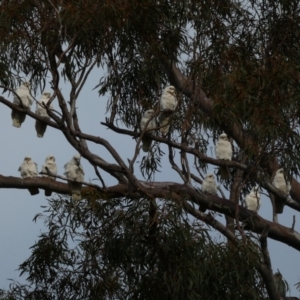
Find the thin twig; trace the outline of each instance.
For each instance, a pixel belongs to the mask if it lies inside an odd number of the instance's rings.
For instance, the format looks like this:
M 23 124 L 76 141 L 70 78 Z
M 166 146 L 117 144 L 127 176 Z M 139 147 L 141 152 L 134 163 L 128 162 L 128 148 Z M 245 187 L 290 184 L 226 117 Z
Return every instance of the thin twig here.
M 173 151 L 172 147 L 168 146 L 169 154 L 169 161 L 172 167 L 172 169 L 174 169 L 179 175 L 185 183 L 188 183 L 186 178 L 180 169 L 174 161 L 173 155 L 172 151 Z
M 94 166 L 94 169 L 96 174 L 101 182 L 104 189 L 106 189 L 106 186 L 104 181 L 100 173 L 97 168 L 97 166 Z
M 296 220 L 295 215 L 293 215 L 293 221 L 291 230 L 294 231 L 295 224 Z
M 47 175 L 54 178 L 58 178 L 63 180 L 66 181 L 70 182 L 81 183 L 81 184 L 95 188 L 100 191 L 104 191 L 103 190 L 100 186 L 83 181 L 71 180 L 70 179 L 59 175 L 55 175 L 50 172 L 51 173 L 45 172 L 47 173 L 43 172 L 38 173 L 42 175 Z

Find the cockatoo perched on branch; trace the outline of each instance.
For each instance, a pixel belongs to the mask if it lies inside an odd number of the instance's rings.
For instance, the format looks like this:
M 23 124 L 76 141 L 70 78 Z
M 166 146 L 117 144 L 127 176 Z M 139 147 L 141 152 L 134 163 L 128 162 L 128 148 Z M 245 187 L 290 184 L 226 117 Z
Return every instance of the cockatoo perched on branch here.
M 15 90 L 15 93 L 19 96 L 14 95 L 13 103 L 25 109 L 31 110 L 30 109 L 31 104 L 32 106 L 33 100 L 30 94 L 30 87 L 31 87 L 29 82 L 23 82 L 19 88 Z M 25 113 L 17 111 L 12 109 L 11 115 L 12 119 L 12 125 L 17 128 L 21 127 L 21 124 L 25 121 L 26 115 Z M 21 98 L 21 103 L 20 101 Z
M 68 181 L 72 194 L 72 199 L 75 200 L 81 200 L 81 193 L 82 183 L 75 182 L 78 181 L 82 182 L 84 179 L 84 172 L 82 167 L 80 163 L 80 158 L 81 158 L 80 154 L 75 154 L 71 160 L 66 164 L 64 165 L 65 171 L 64 175 L 71 181 Z
M 215 181 L 214 175 L 212 174 L 207 174 L 204 179 L 202 183 L 202 186 L 201 191 L 204 193 L 213 194 L 211 195 L 216 195 L 217 193 L 217 185 Z M 207 207 L 203 207 L 199 206 L 199 210 L 203 212 L 205 212 L 206 208 Z
M 232 160 L 232 152 L 233 152 L 231 143 L 229 141 L 226 134 L 224 133 L 222 133 L 219 137 L 217 142 L 215 146 L 215 154 L 217 159 L 228 160 Z M 221 179 L 229 179 L 230 177 L 230 175 L 229 170 L 227 166 L 220 166 L 219 171 L 219 172 Z
M 157 126 L 156 125 L 156 121 L 154 115 L 155 111 L 152 109 L 149 110 L 145 111 L 140 123 L 140 130 L 143 131 L 145 130 L 146 124 L 148 121 L 149 120 L 150 120 L 147 126 L 147 130 L 150 129 L 154 130 Z M 144 152 L 148 152 L 150 148 L 152 143 L 152 139 L 147 136 L 147 133 L 149 132 L 145 132 L 143 136 L 142 141 L 143 145 L 142 148 Z
M 259 188 L 257 185 L 255 188 L 254 186 L 248 195 L 247 195 L 245 199 L 246 207 L 249 210 L 253 211 L 258 212 L 259 209 L 261 205 L 260 194 Z
M 286 181 L 283 168 L 281 168 L 276 171 L 276 173 L 274 179 L 272 183 L 276 188 L 282 192 L 287 196 L 288 196 L 291 189 L 291 187 L 290 183 Z M 275 195 L 274 194 L 275 206 L 275 211 L 277 214 L 281 214 L 283 211 L 284 205 L 284 201 L 280 198 Z
M 51 119 L 50 118 L 45 107 L 47 106 L 47 104 L 51 97 L 51 93 L 47 91 L 44 91 L 41 98 L 36 104 L 36 114 L 47 119 Z M 47 124 L 44 123 L 37 120 L 36 119 L 35 126 L 37 134 L 38 137 L 41 138 L 43 137 L 47 127 Z M 48 108 L 52 109 L 52 105 Z
M 33 162 L 30 156 L 26 156 L 23 162 L 19 168 L 18 171 L 20 171 L 22 179 L 23 178 L 31 178 L 38 177 L 37 163 Z M 40 193 L 39 192 L 38 188 L 32 187 L 34 188 L 28 188 L 29 191 L 31 195 L 35 195 Z
M 207 174 L 204 179 L 202 183 L 202 189 L 201 187 L 202 192 L 211 194 L 216 195 L 217 193 L 217 185 L 215 181 L 214 175 L 212 174 Z
M 171 116 L 173 112 L 174 112 L 176 108 L 178 103 L 176 95 L 176 91 L 174 86 L 167 86 L 164 90 L 161 96 L 160 101 L 160 112 L 161 110 L 160 117 L 160 126 L 164 126 L 160 128 L 160 132 L 164 135 L 166 135 L 169 131 Z
M 55 179 L 57 178 L 46 175 L 48 173 L 49 175 L 49 173 L 53 175 L 57 175 L 57 168 L 55 160 L 55 157 L 52 155 L 48 155 L 45 160 L 45 164 L 43 164 L 41 172 L 43 173 L 42 176 L 44 177 L 48 177 L 52 180 L 57 180 Z M 46 190 L 45 188 L 45 196 L 51 196 L 52 192 L 51 190 Z

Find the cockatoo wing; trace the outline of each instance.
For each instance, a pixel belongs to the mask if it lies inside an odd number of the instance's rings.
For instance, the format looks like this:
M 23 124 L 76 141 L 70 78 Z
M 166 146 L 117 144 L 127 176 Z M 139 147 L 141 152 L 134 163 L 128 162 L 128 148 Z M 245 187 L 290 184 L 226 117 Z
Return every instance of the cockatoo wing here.
M 163 135 L 167 135 L 169 131 L 170 127 L 171 115 L 173 113 L 167 112 L 161 112 L 160 117 L 160 131 Z
M 45 107 L 50 99 L 50 93 L 45 92 L 46 95 L 43 94 L 40 100 L 37 102 L 36 107 L 36 114 L 37 114 L 42 117 L 47 119 L 51 119 L 50 118 Z M 37 134 L 38 137 L 41 138 L 43 137 L 47 127 L 47 124 L 36 120 L 35 125 L 35 127 Z M 49 107 L 52 108 L 52 106 Z
M 17 128 L 20 128 L 22 124 L 25 120 L 26 118 L 26 114 L 22 112 L 12 109 L 11 115 L 12 121 L 12 125 Z
M 47 124 L 44 123 L 37 120 L 36 120 L 35 124 L 35 128 L 37 133 L 37 137 L 41 138 L 43 137 L 47 127 Z

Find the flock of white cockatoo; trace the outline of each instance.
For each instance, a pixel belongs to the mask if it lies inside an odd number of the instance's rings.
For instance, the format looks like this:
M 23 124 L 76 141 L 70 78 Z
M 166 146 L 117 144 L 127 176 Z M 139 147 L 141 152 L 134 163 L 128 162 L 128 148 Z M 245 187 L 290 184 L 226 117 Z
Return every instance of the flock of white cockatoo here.
M 157 119 L 155 109 L 146 110 L 143 115 L 140 124 L 140 129 L 142 133 L 142 148 L 144 152 L 148 152 L 151 148 L 152 140 L 148 133 L 157 129 L 165 136 L 169 131 L 172 115 L 176 110 L 178 103 L 176 94 L 176 90 L 174 86 L 167 86 L 163 91 L 159 103 L 159 110 Z M 72 192 L 72 198 L 75 200 L 81 200 L 81 195 L 82 182 L 84 179 L 84 172 L 80 162 L 80 154 L 76 154 L 65 166 L 65 174 Z M 30 82 L 23 82 L 19 88 L 15 90 L 13 103 L 29 111 L 34 99 L 30 95 Z M 221 133 L 215 146 L 215 155 L 218 160 L 232 160 L 233 150 L 232 145 L 225 133 Z M 37 164 L 33 162 L 30 156 L 26 156 L 22 164 L 19 169 L 23 178 L 38 177 Z M 258 212 L 261 204 L 259 187 L 253 187 L 250 193 L 246 196 L 245 201 L 247 209 Z M 285 179 L 284 171 L 281 167 L 276 173 L 272 184 L 280 191 L 288 196 L 291 188 L 290 183 Z M 47 119 L 50 118 L 46 109 L 52 109 L 52 105 L 47 105 L 51 97 L 51 93 L 46 91 L 42 95 L 41 99 L 36 103 L 36 114 Z M 54 156 L 49 154 L 46 159 L 45 163 L 42 167 L 42 176 L 50 176 L 54 181 L 57 174 L 57 169 Z M 205 176 L 202 185 L 202 192 L 214 195 L 217 195 L 217 185 L 213 174 L 209 174 Z M 13 126 L 20 128 L 26 117 L 26 113 L 15 110 L 12 110 L 12 115 Z M 47 125 L 42 122 L 36 121 L 35 127 L 38 137 L 43 137 Z M 283 213 L 284 203 L 281 198 L 275 196 L 275 213 Z M 218 173 L 222 180 L 230 178 L 230 173 L 227 166 L 221 166 Z M 38 193 L 38 188 L 32 188 L 29 192 L 33 195 Z M 45 190 L 45 195 L 50 197 L 51 191 Z
M 160 130 L 160 132 L 164 135 L 168 134 L 170 126 L 171 117 L 175 110 L 177 106 L 178 102 L 176 95 L 176 91 L 174 86 L 167 86 L 163 91 L 159 103 L 159 113 L 157 119 L 155 115 L 155 110 L 153 109 L 146 110 L 141 120 L 140 124 L 140 128 L 141 132 L 144 132 L 142 139 L 143 144 L 142 148 L 144 152 L 149 152 L 152 142 L 151 138 L 146 134 L 150 131 L 153 132 L 156 128 Z
M 172 114 L 175 112 L 178 102 L 176 95 L 176 90 L 174 86 L 167 86 L 163 91 L 159 103 L 159 107 L 158 118 L 156 118 L 156 113 L 154 109 L 150 109 L 145 111 L 140 123 L 140 129 L 143 134 L 142 139 L 142 148 L 144 152 L 148 152 L 150 150 L 152 142 L 151 137 L 147 133 L 152 132 L 158 128 L 163 135 L 166 135 L 169 131 Z M 233 149 L 232 144 L 225 133 L 221 133 L 215 145 L 215 157 L 220 160 L 225 160 L 232 161 Z M 246 208 L 257 213 L 261 205 L 259 186 L 254 186 L 245 199 Z M 272 183 L 276 188 L 287 196 L 288 196 L 291 188 L 290 183 L 286 180 L 283 168 L 277 170 Z M 201 190 L 205 193 L 216 195 L 217 193 L 217 185 L 213 174 L 207 174 L 203 181 Z M 228 166 L 220 166 L 219 169 L 218 174 L 222 180 L 230 179 L 230 172 Z M 281 198 L 275 196 L 275 213 L 283 213 L 284 203 Z
M 69 185 L 72 193 L 72 200 L 81 200 L 81 193 L 82 183 L 84 179 L 84 172 L 80 162 L 81 154 L 75 154 L 71 160 L 66 164 L 64 166 L 65 170 L 64 174 L 68 180 Z M 33 103 L 33 99 L 30 93 L 31 86 L 29 82 L 23 82 L 19 88 L 15 90 L 13 102 L 15 104 L 26 110 L 30 110 L 31 106 Z M 23 162 L 19 168 L 20 173 L 22 178 L 34 178 L 39 176 L 37 165 L 30 156 L 26 156 Z M 42 167 L 41 172 L 42 177 L 48 177 L 52 180 L 56 180 L 57 168 L 54 155 L 48 155 Z M 47 105 L 51 97 L 51 93 L 47 91 L 43 92 L 40 100 L 36 102 L 36 114 L 46 119 L 50 119 L 46 109 L 53 109 L 51 105 Z M 18 111 L 13 109 L 11 114 L 12 120 L 12 125 L 15 127 L 20 128 L 26 117 L 26 113 Z M 47 125 L 44 123 L 36 120 L 35 126 L 38 138 L 43 138 Z M 39 193 L 38 188 L 33 187 L 28 189 L 31 195 L 35 195 Z M 51 190 L 45 189 L 45 196 L 49 196 L 52 194 Z
M 215 155 L 217 159 L 223 160 L 227 160 L 231 161 L 233 152 L 232 145 L 225 133 L 222 133 L 219 137 L 217 142 L 215 146 Z M 255 185 L 245 199 L 246 208 L 257 213 L 261 206 L 261 203 L 259 187 Z M 276 171 L 276 173 L 272 183 L 279 191 L 284 193 L 287 197 L 289 194 L 291 189 L 291 185 L 286 179 L 284 174 L 284 170 L 285 169 L 281 168 Z M 217 193 L 217 185 L 213 174 L 209 174 L 205 176 L 202 185 L 202 192 L 214 195 L 218 194 Z M 284 202 L 280 197 L 274 196 L 275 200 L 275 213 L 279 214 L 283 212 Z M 225 166 L 221 166 L 218 173 L 221 179 L 230 179 L 230 174 L 229 169 Z
M 25 156 L 23 163 L 20 166 L 18 170 L 20 173 L 22 178 L 36 178 L 40 174 L 44 177 L 48 177 L 52 180 L 56 180 L 57 172 L 57 167 L 55 157 L 52 155 L 48 155 L 45 160 L 40 173 L 38 173 L 38 165 L 34 162 L 30 156 Z M 84 171 L 80 162 L 81 157 L 80 154 L 75 154 L 69 162 L 64 165 L 65 170 L 64 174 L 68 180 L 69 185 L 72 193 L 72 200 L 81 200 L 81 193 L 82 183 L 84 180 Z M 29 188 L 30 195 L 35 195 L 39 193 L 38 188 Z M 52 192 L 46 189 L 44 194 L 47 196 L 51 196 Z
M 26 110 L 30 110 L 31 106 L 33 103 L 33 99 L 30 93 L 30 88 L 31 86 L 29 82 L 23 82 L 19 88 L 15 90 L 15 94 L 14 96 L 13 103 L 17 105 Z M 35 113 L 43 118 L 50 119 L 50 118 L 47 112 L 47 104 L 51 97 L 51 92 L 45 91 L 42 95 L 40 100 L 36 102 L 36 109 Z M 11 114 L 12 120 L 12 125 L 15 127 L 20 128 L 26 117 L 26 113 L 18 111 L 13 109 Z M 37 121 L 36 121 L 35 126 L 38 138 L 42 138 L 46 130 L 47 124 Z M 52 109 L 52 105 L 49 105 L 48 109 Z

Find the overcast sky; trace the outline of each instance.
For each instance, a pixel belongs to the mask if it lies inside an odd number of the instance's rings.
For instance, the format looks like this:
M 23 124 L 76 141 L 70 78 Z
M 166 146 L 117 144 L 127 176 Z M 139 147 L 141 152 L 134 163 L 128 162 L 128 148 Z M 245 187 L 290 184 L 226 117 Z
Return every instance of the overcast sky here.
M 31 196 L 27 190 L 5 189 L 0 189 L 0 199 L 1 203 L 0 216 L 0 288 L 7 289 L 12 279 L 23 283 L 25 279 L 19 277 L 18 267 L 31 253 L 30 248 L 38 238 L 41 233 L 47 231 L 41 219 L 36 224 L 32 220 L 36 214 L 44 210 L 41 206 L 48 204 L 42 189 L 38 195 Z M 0 114 L 0 122 L 2 130 L 0 136 L 2 141 L 0 149 L 1 158 L 0 167 L 0 174 L 7 176 L 20 176 L 18 169 L 26 155 L 30 155 L 37 164 L 40 171 L 47 155 L 51 154 L 55 156 L 59 175 L 63 175 L 63 166 L 76 152 L 68 143 L 60 131 L 48 127 L 43 138 L 37 138 L 34 126 L 35 121 L 27 116 L 21 128 L 12 127 L 11 112 L 8 107 L 1 105 Z M 100 71 L 92 73 L 81 93 L 77 103 L 80 126 L 83 132 L 105 138 L 118 149 L 123 159 L 127 162 L 127 158 L 132 158 L 134 154 L 135 142 L 132 137 L 116 134 L 102 126 L 100 122 L 105 120 L 106 104 L 106 99 L 99 97 L 97 91 L 92 89 L 98 82 Z M 268 239 L 268 244 L 272 262 L 273 271 L 276 272 L 278 268 L 290 286 L 292 296 L 299 296 L 299 292 L 295 288 L 294 284 L 300 281 L 300 265 L 299 252 L 284 244 Z M 162 163 L 164 171 L 156 174 L 155 181 L 172 181 L 181 182 L 179 177 L 168 165 L 166 154 Z M 283 215 L 279 215 L 279 222 L 286 226 L 291 227 L 294 215 L 296 215 L 296 221 L 295 230 L 300 231 L 299 213 L 285 206 Z M 263 196 L 260 216 L 272 221 L 272 211 L 269 199 Z M 114 161 L 103 147 L 89 143 L 90 150 L 111 162 Z M 96 178 L 94 170 L 84 158 L 82 164 L 85 171 L 85 182 Z M 106 184 L 110 185 L 115 183 L 114 179 L 102 172 Z M 69 93 L 68 87 L 64 86 L 62 90 L 66 97 Z M 3 96 L 11 100 L 13 95 L 7 93 Z M 59 107 L 54 99 L 54 109 Z M 41 93 L 38 92 L 36 98 L 40 98 Z M 142 159 L 141 154 L 136 161 Z M 34 104 L 31 110 L 36 110 Z M 167 148 L 161 148 L 167 153 Z M 48 84 L 47 90 L 51 91 Z M 213 235 L 219 236 L 218 232 Z

